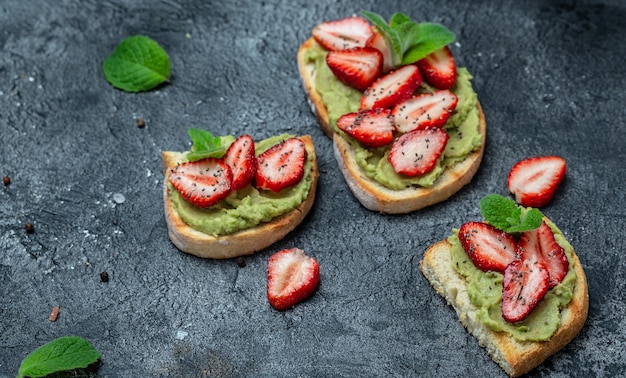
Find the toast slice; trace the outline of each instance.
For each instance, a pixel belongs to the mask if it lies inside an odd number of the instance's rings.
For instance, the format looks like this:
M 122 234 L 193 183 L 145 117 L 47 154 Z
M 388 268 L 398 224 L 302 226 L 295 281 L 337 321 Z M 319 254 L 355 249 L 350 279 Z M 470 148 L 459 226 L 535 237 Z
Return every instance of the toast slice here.
M 476 314 L 478 310 L 470 301 L 467 289 L 467 283 L 464 278 L 457 273 L 452 266 L 451 245 L 446 239 L 434 244 L 427 249 L 420 264 L 421 271 L 436 291 L 440 295 L 454 308 L 462 325 L 466 328 L 468 332 L 478 339 L 479 345 L 485 348 L 492 359 L 511 377 L 516 377 L 528 372 L 569 343 L 581 330 L 586 320 L 588 312 L 588 290 L 586 278 L 578 257 L 573 252 L 574 267 L 576 274 L 576 281 L 571 301 L 561 312 L 561 323 L 555 334 L 547 341 L 518 341 L 505 332 L 495 332 L 479 321 Z
M 309 38 L 299 48 L 297 56 L 299 71 L 307 97 L 309 103 L 324 133 L 333 140 L 334 153 L 341 171 L 351 191 L 361 204 L 369 210 L 392 214 L 408 213 L 446 200 L 471 181 L 479 167 L 483 156 L 486 138 L 486 122 L 482 108 L 478 102 L 479 120 L 479 131 L 482 137 L 481 147 L 468 155 L 465 159 L 447 168 L 431 187 L 411 187 L 399 190 L 389 189 L 376 181 L 366 176 L 356 161 L 354 150 L 342 136 L 335 132 L 329 121 L 328 111 L 315 87 L 315 65 L 307 62 L 305 56 L 308 50 L 318 44 L 313 38 Z
M 162 152 L 162 157 L 164 172 L 163 196 L 165 217 L 169 236 L 174 245 L 182 251 L 202 258 L 225 259 L 252 254 L 267 247 L 283 238 L 301 223 L 312 207 L 315 199 L 316 187 L 319 175 L 314 145 L 311 137 L 307 135 L 299 137 L 305 144 L 309 158 L 312 163 L 310 172 L 312 179 L 308 195 L 302 203 L 290 211 L 269 221 L 248 229 L 243 230 L 227 235 L 214 236 L 203 233 L 190 227 L 181 219 L 172 202 L 168 187 L 169 175 L 173 167 L 184 159 L 184 153 L 169 151 Z

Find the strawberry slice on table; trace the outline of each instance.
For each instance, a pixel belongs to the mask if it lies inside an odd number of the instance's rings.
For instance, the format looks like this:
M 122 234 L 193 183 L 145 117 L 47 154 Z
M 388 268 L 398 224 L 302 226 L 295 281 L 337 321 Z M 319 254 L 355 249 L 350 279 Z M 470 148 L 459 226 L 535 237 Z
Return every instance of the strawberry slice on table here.
M 269 260 L 268 267 L 268 277 L 267 296 L 270 304 L 279 311 L 283 311 L 299 303 L 311 295 L 318 287 L 320 278 L 318 261 L 315 258 L 307 256 L 303 250 L 296 248 L 282 250 L 272 255 Z
M 449 89 L 453 87 L 456 82 L 457 74 L 456 64 L 452 53 L 448 46 L 444 46 L 444 47 L 433 52 L 424 58 L 418 61 L 417 64 L 423 77 L 424 81 L 438 89 Z
M 517 202 L 522 205 L 528 207 L 542 207 L 547 205 L 553 197 L 557 188 L 565 176 L 566 170 L 566 163 L 564 159 L 558 156 L 540 156 L 522 160 L 515 164 L 509 172 L 507 185 L 510 192 L 514 195 Z
M 389 109 L 375 108 L 347 114 L 340 117 L 337 121 L 337 126 L 342 130 L 365 146 L 372 147 L 382 147 L 392 142 L 394 138 L 395 127 L 393 123 L 393 118 Z
M 549 288 L 549 276 L 548 271 L 542 262 L 534 261 L 522 257 L 510 263 L 504 271 L 502 301 L 501 307 L 504 320 L 511 323 L 517 322 L 523 320 L 537 305 L 545 295 Z
M 373 34 L 372 26 L 364 19 L 359 17 L 349 17 L 343 19 L 324 22 L 317 25 L 312 31 L 312 35 L 315 40 L 326 49 L 330 51 L 341 50 L 357 47 L 364 47 Z
M 304 174 L 304 165 L 307 158 L 307 153 L 305 145 L 300 139 L 294 137 L 285 140 L 275 145 L 261 154 L 257 157 L 258 165 L 255 176 L 255 180 L 257 188 L 278 192 L 284 188 L 297 184 L 302 178 Z
M 360 102 L 360 109 L 385 108 L 392 108 L 397 104 L 411 97 L 412 95 L 422 82 L 422 78 L 417 66 L 413 64 L 409 64 L 401 67 L 384 75 L 379 78 L 369 87 L 365 90 Z
M 223 159 L 230 166 L 233 176 L 231 190 L 235 191 L 245 187 L 251 182 L 255 175 L 257 167 L 257 159 L 255 155 L 255 146 L 253 138 L 249 135 L 245 134 L 237 138 L 229 147 L 225 154 Z
M 231 191 L 232 176 L 232 172 L 230 168 L 223 160 L 215 158 L 206 158 L 196 161 L 182 163 L 173 168 L 170 174 L 169 181 L 176 190 L 188 201 L 196 206 L 204 208 L 211 206 L 226 198 Z
M 336 77 L 345 84 L 358 90 L 363 91 L 368 87 L 382 74 L 383 64 L 383 58 L 382 54 L 379 50 L 369 47 L 358 47 L 350 49 L 335 51 L 330 51 L 326 57 L 326 63 Z
M 497 229 L 489 224 L 482 222 L 471 221 L 463 224 L 459 230 L 458 237 L 465 251 L 476 267 L 484 271 L 494 271 L 504 273 L 507 266 L 513 261 L 517 259 L 517 243 L 512 235 Z
M 524 256 L 532 261 L 539 261 L 544 264 L 549 274 L 549 287 L 550 289 L 558 285 L 568 273 L 569 262 L 563 248 L 557 243 L 549 226 L 543 221 L 542 225 L 536 229 L 523 232 L 518 243 L 518 248 L 519 254 Z
M 433 128 L 431 129 L 415 130 L 404 134 L 397 139 L 393 144 L 389 153 L 388 160 L 397 173 L 409 176 L 417 176 L 431 171 L 435 166 L 439 158 L 445 149 L 449 136 L 446 132 L 439 128 Z
M 420 94 L 406 100 L 398 104 L 393 108 L 394 122 L 399 131 L 405 133 L 417 129 L 422 129 L 432 127 L 442 127 L 446 122 L 453 112 L 458 102 L 458 97 L 452 92 L 448 90 L 440 90 L 435 92 Z
M 386 73 L 392 70 L 394 66 L 392 62 L 391 51 L 388 46 L 382 34 L 378 32 L 374 32 L 373 36 L 367 41 L 366 46 L 374 48 L 378 50 L 382 53 L 383 59 L 383 72 Z

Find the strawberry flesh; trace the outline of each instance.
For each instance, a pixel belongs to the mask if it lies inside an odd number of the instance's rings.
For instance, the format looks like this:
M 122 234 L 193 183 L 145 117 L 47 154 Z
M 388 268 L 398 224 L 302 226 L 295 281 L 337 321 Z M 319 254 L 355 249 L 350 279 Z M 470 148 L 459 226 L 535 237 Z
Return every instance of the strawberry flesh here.
M 255 155 L 255 146 L 253 138 L 249 135 L 245 134 L 237 138 L 229 147 L 224 156 L 224 161 L 230 166 L 233 176 L 231 190 L 235 191 L 245 187 L 252 182 L 256 172 L 257 166 L 257 159 Z
M 517 322 L 522 320 L 531 313 L 547 292 L 549 288 L 549 275 L 548 271 L 542 262 L 523 257 L 515 260 L 508 265 L 504 271 L 503 284 L 503 292 L 501 308 L 504 320 L 511 323 Z
M 325 22 L 317 25 L 312 31 L 313 38 L 326 49 L 330 51 L 343 50 L 358 47 L 364 47 L 373 34 L 372 26 L 365 20 L 359 17 L 349 17 L 343 19 Z
M 346 114 L 340 117 L 337 121 L 337 126 L 342 130 L 365 146 L 372 147 L 381 147 L 393 142 L 395 128 L 393 123 L 393 119 L 391 115 L 391 111 L 388 109 L 377 108 Z
M 459 230 L 458 237 L 465 251 L 476 267 L 484 271 L 494 271 L 504 273 L 507 266 L 517 258 L 517 243 L 511 235 L 492 226 L 486 223 L 482 222 L 471 221 L 463 224 Z
M 441 89 L 449 89 L 453 87 L 456 82 L 457 74 L 456 64 L 452 53 L 448 46 L 447 46 L 435 51 L 417 62 L 417 64 L 423 77 L 424 81 L 436 88 Z
M 394 66 L 392 61 L 391 52 L 382 34 L 378 32 L 374 32 L 373 36 L 367 41 L 366 46 L 374 48 L 380 51 L 383 57 L 383 72 L 386 73 L 392 70 Z
M 431 129 L 415 130 L 404 134 L 397 139 L 393 144 L 389 153 L 388 160 L 397 173 L 409 176 L 417 176 L 428 172 L 433 169 L 444 150 L 448 142 L 449 136 L 446 132 L 439 128 L 433 128 Z
M 567 274 L 569 266 L 569 262 L 563 248 L 557 243 L 549 226 L 544 221 L 541 226 L 537 229 L 526 231 L 521 235 L 518 246 L 519 254 L 522 254 L 532 261 L 539 261 L 547 268 L 549 275 L 549 287 L 550 289 L 558 285 Z
M 285 140 L 275 145 L 258 156 L 258 166 L 256 171 L 255 180 L 257 188 L 278 192 L 284 188 L 297 184 L 302 178 L 304 174 L 304 165 L 307 158 L 307 153 L 305 145 L 300 139 L 294 137 Z
M 331 51 L 326 55 L 326 63 L 336 77 L 345 84 L 358 90 L 363 91 L 367 88 L 382 74 L 383 62 L 383 56 L 379 50 L 369 47 L 358 47 L 347 50 Z
M 226 198 L 231 191 L 232 176 L 232 172 L 230 168 L 223 160 L 214 158 L 206 158 L 198 161 L 182 163 L 173 168 L 170 174 L 169 181 L 174 188 L 188 201 L 196 206 L 204 208 L 211 206 Z
M 396 105 L 393 109 L 394 120 L 395 124 L 399 131 L 405 133 L 417 129 L 422 129 L 432 127 L 442 127 L 446 122 L 455 109 L 458 102 L 457 96 L 449 90 L 441 90 L 431 93 L 426 93 L 417 95 Z
M 564 178 L 566 171 L 566 163 L 564 159 L 558 156 L 541 156 L 525 159 L 515 164 L 509 172 L 507 185 L 510 192 L 514 195 L 517 202 L 522 205 L 528 207 L 542 207 L 547 205 L 553 197 L 557 188 Z
M 365 90 L 360 102 L 360 109 L 385 108 L 392 108 L 397 104 L 411 97 L 415 90 L 420 86 L 422 79 L 419 70 L 416 65 L 409 64 L 388 73 L 379 78 L 369 87 Z
M 267 296 L 270 304 L 279 311 L 283 311 L 301 302 L 312 294 L 318 288 L 320 276 L 318 263 L 315 258 L 307 256 L 303 250 L 295 248 L 278 251 L 270 257 L 268 265 L 268 277 Z

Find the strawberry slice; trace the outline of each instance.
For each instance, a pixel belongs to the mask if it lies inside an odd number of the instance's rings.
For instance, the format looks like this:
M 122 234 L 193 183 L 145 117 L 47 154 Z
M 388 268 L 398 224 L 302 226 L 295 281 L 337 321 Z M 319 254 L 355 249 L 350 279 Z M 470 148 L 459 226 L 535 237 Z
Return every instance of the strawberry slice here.
M 337 121 L 337 126 L 342 130 L 365 146 L 372 147 L 381 147 L 393 142 L 395 128 L 393 123 L 393 119 L 391 115 L 391 110 L 387 109 L 378 108 L 376 109 L 370 109 L 343 115 Z
M 285 140 L 275 145 L 258 156 L 258 166 L 256 171 L 255 180 L 257 188 L 278 192 L 284 188 L 291 186 L 299 182 L 302 178 L 304 174 L 304 165 L 307 158 L 307 153 L 305 145 L 300 139 L 294 137 Z
M 307 256 L 303 250 L 296 248 L 282 250 L 272 255 L 269 260 L 268 267 L 268 277 L 267 296 L 270 304 L 279 311 L 283 311 L 299 303 L 311 295 L 317 289 L 319 282 L 319 266 L 315 258 Z
M 457 73 L 456 64 L 452 53 L 448 46 L 444 46 L 443 48 L 435 51 L 417 62 L 417 64 L 425 81 L 429 84 L 439 89 L 450 89 L 456 83 Z
M 507 266 L 517 258 L 517 243 L 513 236 L 486 223 L 482 222 L 471 221 L 463 224 L 459 230 L 458 237 L 465 251 L 476 267 L 484 271 L 494 271 L 504 273 Z
M 230 168 L 223 160 L 215 158 L 206 158 L 201 160 L 179 164 L 173 168 L 170 174 L 169 181 L 176 190 L 189 202 L 196 206 L 204 208 L 211 206 L 224 199 L 231 192 L 232 172 Z
M 458 102 L 458 98 L 455 94 L 448 90 L 441 90 L 431 93 L 426 93 L 417 95 L 396 105 L 393 109 L 394 120 L 398 130 L 405 133 L 417 129 L 422 129 L 432 127 L 442 127 L 446 122 L 455 109 Z
M 415 130 L 400 136 L 393 144 L 389 153 L 388 160 L 397 173 L 409 176 L 417 176 L 431 171 L 435 166 L 439 158 L 445 149 L 449 136 L 446 132 L 439 128 Z
M 536 261 L 522 257 L 510 263 L 504 271 L 502 301 L 501 307 L 504 320 L 513 323 L 523 320 L 534 309 L 544 296 L 548 290 L 549 286 L 549 276 L 548 271 L 542 262 Z
M 542 207 L 547 205 L 551 201 L 558 186 L 564 178 L 566 171 L 566 163 L 564 159 L 558 156 L 541 156 L 525 159 L 515 164 L 509 172 L 507 185 L 510 192 L 514 195 L 517 202 L 522 205 L 528 207 Z
M 382 34 L 378 32 L 374 32 L 373 36 L 367 41 L 366 46 L 374 48 L 378 50 L 382 53 L 383 59 L 383 72 L 386 73 L 390 71 L 395 68 L 392 61 L 391 52 Z
M 235 191 L 245 187 L 251 182 L 255 175 L 257 167 L 257 159 L 255 155 L 255 146 L 253 138 L 249 135 L 245 134 L 237 138 L 229 147 L 225 154 L 223 159 L 230 166 L 233 176 L 231 190 Z
M 549 287 L 550 289 L 556 286 L 561 282 L 568 272 L 569 262 L 563 248 L 557 243 L 549 226 L 544 221 L 538 229 L 523 232 L 518 243 L 518 248 L 519 254 L 525 256 L 532 261 L 540 261 L 547 268 L 549 275 Z
M 336 77 L 345 84 L 358 90 L 363 91 L 368 87 L 382 74 L 383 62 L 383 57 L 381 52 L 376 49 L 369 47 L 357 47 L 348 50 L 330 51 L 326 57 L 326 63 Z
M 376 80 L 372 85 L 365 90 L 360 102 L 360 109 L 385 108 L 392 108 L 397 104 L 411 97 L 412 95 L 422 82 L 422 78 L 416 65 L 409 64 L 390 72 Z
M 359 17 L 349 17 L 343 19 L 325 22 L 318 24 L 312 31 L 312 35 L 315 40 L 326 49 L 330 51 L 341 50 L 357 47 L 364 47 L 373 34 L 372 26 L 365 20 Z

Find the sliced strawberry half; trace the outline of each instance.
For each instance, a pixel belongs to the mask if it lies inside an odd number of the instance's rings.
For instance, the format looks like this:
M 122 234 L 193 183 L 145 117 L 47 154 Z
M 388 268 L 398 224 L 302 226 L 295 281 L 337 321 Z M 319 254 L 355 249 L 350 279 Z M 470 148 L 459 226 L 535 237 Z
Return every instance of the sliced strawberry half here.
M 520 321 L 530 314 L 545 295 L 549 287 L 549 275 L 548 271 L 542 262 L 523 258 L 512 261 L 504 270 L 502 301 L 501 307 L 504 320 L 512 323 Z
M 332 51 L 348 49 L 356 47 L 364 47 L 373 34 L 372 26 L 365 20 L 359 17 L 349 17 L 343 19 L 325 22 L 318 24 L 312 31 L 313 38 L 326 49 Z
M 550 289 L 556 286 L 561 282 L 568 272 L 569 262 L 563 248 L 557 243 L 549 226 L 544 221 L 539 228 L 532 230 L 523 232 L 518 243 L 519 254 L 524 256 L 532 261 L 540 261 L 547 268 L 549 275 L 549 287 Z
M 182 163 L 173 168 L 170 174 L 169 181 L 176 190 L 188 201 L 194 205 L 200 207 L 205 208 L 213 205 L 224 199 L 231 192 L 232 172 L 230 168 L 223 160 L 215 158 L 206 158 L 198 161 Z
M 476 267 L 484 271 L 494 271 L 503 273 L 508 265 L 517 258 L 517 243 L 513 236 L 486 223 L 482 222 L 471 221 L 463 224 L 459 230 L 458 237 L 465 251 Z
M 392 71 L 376 80 L 372 85 L 365 90 L 360 102 L 360 109 L 385 108 L 392 108 L 397 104 L 411 97 L 412 95 L 422 82 L 422 78 L 416 65 L 410 64 Z
M 448 90 L 440 90 L 435 92 L 420 94 L 415 96 L 396 105 L 393 109 L 394 121 L 398 130 L 405 133 L 417 129 L 422 129 L 432 127 L 442 127 L 446 122 L 455 109 L 458 102 L 458 97 L 452 92 Z
M 307 256 L 303 250 L 295 248 L 278 251 L 270 257 L 268 265 L 268 277 L 267 296 L 270 304 L 279 311 L 283 311 L 299 303 L 311 295 L 318 287 L 320 278 L 318 261 L 315 258 Z
M 393 144 L 389 153 L 388 160 L 397 173 L 409 176 L 417 176 L 431 171 L 435 166 L 439 158 L 445 149 L 449 136 L 446 132 L 439 128 L 414 130 L 399 137 Z
M 391 115 L 391 110 L 387 109 L 378 108 L 376 109 L 370 109 L 343 115 L 337 121 L 337 126 L 342 130 L 365 146 L 372 147 L 382 147 L 392 142 L 394 138 L 395 127 L 393 123 L 393 118 Z
M 326 57 L 326 63 L 336 77 L 345 84 L 358 90 L 363 91 L 367 88 L 382 74 L 383 64 L 383 57 L 381 52 L 376 49 L 369 47 L 358 47 L 350 49 L 335 51 L 330 51 Z
M 253 138 L 249 135 L 245 134 L 237 138 L 228 148 L 223 159 L 230 166 L 233 176 L 231 190 L 235 191 L 245 187 L 251 182 L 255 175 L 257 167 L 257 159 L 255 155 L 255 146 Z
M 367 41 L 366 46 L 374 48 L 378 50 L 382 53 L 383 59 L 383 72 L 386 73 L 392 70 L 394 66 L 392 61 L 391 52 L 382 34 L 378 32 L 374 32 L 373 36 Z
M 255 180 L 257 188 L 278 192 L 284 188 L 297 184 L 302 178 L 304 174 L 304 165 L 307 158 L 307 153 L 305 145 L 300 139 L 294 137 L 285 140 L 267 150 L 258 156 L 258 166 L 256 171 Z
M 565 176 L 566 170 L 566 163 L 564 159 L 558 156 L 541 156 L 525 159 L 515 164 L 509 172 L 507 185 L 510 192 L 514 195 L 517 202 L 522 205 L 528 207 L 542 207 L 547 205 L 552 199 L 557 188 Z
M 435 51 L 417 62 L 424 80 L 429 84 L 439 89 L 450 89 L 456 83 L 457 73 L 456 64 L 452 53 L 448 46 L 447 46 Z

